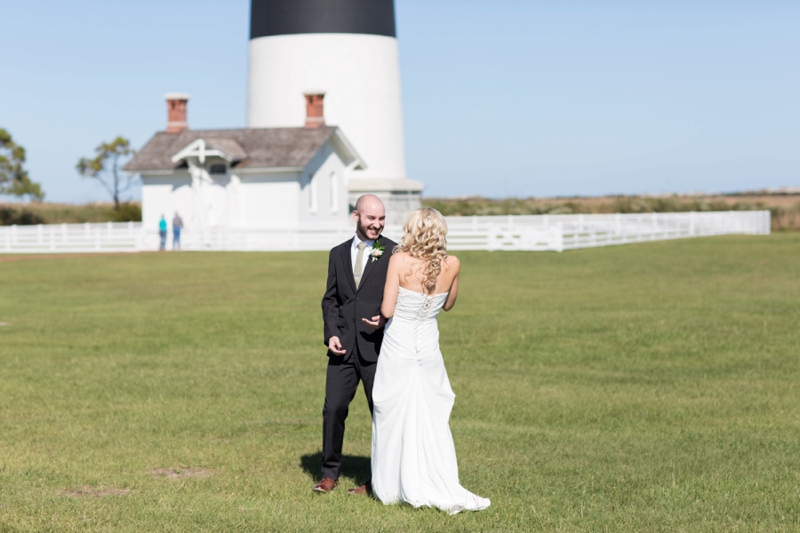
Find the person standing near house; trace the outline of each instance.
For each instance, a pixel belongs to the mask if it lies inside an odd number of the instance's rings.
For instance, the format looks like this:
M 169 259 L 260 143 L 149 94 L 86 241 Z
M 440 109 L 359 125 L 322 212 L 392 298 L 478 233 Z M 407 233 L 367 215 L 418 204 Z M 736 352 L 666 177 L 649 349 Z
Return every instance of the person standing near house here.
M 183 227 L 183 222 L 181 218 L 176 211 L 174 217 L 172 221 L 173 229 L 173 237 L 172 250 L 180 250 L 181 248 L 180 237 L 181 239 L 181 231 Z
M 385 322 L 380 313 L 389 260 L 396 243 L 381 235 L 385 222 L 385 209 L 380 199 L 372 194 L 358 198 L 353 215 L 356 225 L 355 236 L 332 249 L 330 253 L 326 290 L 322 302 L 324 337 L 328 358 L 323 416 L 323 435 L 321 480 L 312 490 L 327 494 L 338 485 L 341 463 L 345 421 L 359 382 L 362 381 L 370 412 L 373 408 L 372 388 L 378 356 L 383 338 Z M 358 495 L 366 491 L 364 486 L 347 491 Z
M 159 223 L 159 230 L 160 240 L 159 251 L 165 251 L 167 232 L 167 223 L 163 214 L 162 213 Z

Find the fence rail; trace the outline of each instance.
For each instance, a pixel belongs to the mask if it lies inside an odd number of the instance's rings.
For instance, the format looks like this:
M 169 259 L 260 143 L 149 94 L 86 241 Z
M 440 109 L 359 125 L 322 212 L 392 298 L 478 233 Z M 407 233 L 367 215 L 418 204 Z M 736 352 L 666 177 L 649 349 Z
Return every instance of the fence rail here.
M 447 217 L 449 250 L 561 251 L 572 249 L 681 238 L 730 234 L 766 235 L 770 233 L 770 211 L 731 211 L 678 213 L 500 216 Z M 46 253 L 131 252 L 159 249 L 159 234 L 154 231 L 146 231 L 139 222 L 115 223 L 98 223 L 0 227 L 0 253 Z M 202 230 L 184 229 L 181 240 L 183 250 L 226 251 L 309 251 L 329 249 L 352 235 L 352 227 L 297 229 L 213 228 Z M 403 233 L 400 226 L 386 226 L 384 234 L 397 241 Z M 167 245 L 172 246 L 171 233 Z

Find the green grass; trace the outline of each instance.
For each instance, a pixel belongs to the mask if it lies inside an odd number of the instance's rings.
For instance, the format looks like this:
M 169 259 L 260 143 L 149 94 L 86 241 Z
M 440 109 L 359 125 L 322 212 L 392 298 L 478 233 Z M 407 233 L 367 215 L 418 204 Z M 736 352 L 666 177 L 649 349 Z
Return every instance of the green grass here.
M 763 237 L 722 237 L 623 246 L 562 253 L 461 253 L 463 275 L 458 305 L 441 319 L 441 344 L 457 400 L 451 421 L 463 485 L 494 502 L 488 511 L 451 517 L 435 510 L 383 505 L 372 499 L 347 496 L 344 490 L 368 476 L 370 420 L 362 392 L 355 399 L 347 425 L 343 487 L 324 497 L 310 492 L 318 472 L 325 365 L 319 305 L 328 261 L 325 253 L 194 253 L 80 257 L 0 262 L 0 321 L 12 324 L 0 328 L 0 531 L 633 531 L 800 531 L 800 234 L 788 233 Z M 171 468 L 204 475 L 169 478 L 152 472 Z

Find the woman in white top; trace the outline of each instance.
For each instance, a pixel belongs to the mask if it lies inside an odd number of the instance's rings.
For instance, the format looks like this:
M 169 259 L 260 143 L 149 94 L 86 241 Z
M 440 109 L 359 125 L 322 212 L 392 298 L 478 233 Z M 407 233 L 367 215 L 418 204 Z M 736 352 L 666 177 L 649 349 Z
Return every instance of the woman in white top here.
M 437 315 L 441 309 L 449 311 L 456 303 L 460 265 L 458 258 L 446 254 L 447 227 L 443 216 L 433 208 L 420 208 L 405 223 L 403 237 L 390 260 L 381 311 L 388 321 L 377 367 L 373 391 L 372 492 L 385 504 L 405 502 L 415 507 L 432 506 L 453 514 L 466 510 L 481 510 L 490 506 L 490 500 L 472 494 L 460 485 L 454 444 L 449 427 L 449 419 L 455 397 L 450 385 L 439 346 Z

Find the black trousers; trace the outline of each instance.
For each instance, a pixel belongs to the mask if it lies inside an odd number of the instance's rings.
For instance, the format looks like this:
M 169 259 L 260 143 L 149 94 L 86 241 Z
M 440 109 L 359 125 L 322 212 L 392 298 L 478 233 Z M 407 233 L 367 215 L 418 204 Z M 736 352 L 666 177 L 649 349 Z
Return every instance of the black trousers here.
M 323 412 L 323 439 L 322 462 L 322 478 L 328 477 L 337 480 L 340 473 L 345 422 L 349 411 L 349 406 L 355 395 L 359 381 L 363 382 L 365 392 L 371 414 L 373 409 L 372 390 L 377 363 L 366 362 L 360 356 L 356 347 L 355 352 L 348 354 L 345 359 L 335 356 L 330 356 L 327 369 L 326 384 L 326 394 Z

